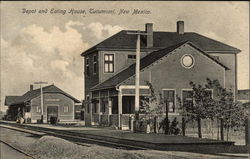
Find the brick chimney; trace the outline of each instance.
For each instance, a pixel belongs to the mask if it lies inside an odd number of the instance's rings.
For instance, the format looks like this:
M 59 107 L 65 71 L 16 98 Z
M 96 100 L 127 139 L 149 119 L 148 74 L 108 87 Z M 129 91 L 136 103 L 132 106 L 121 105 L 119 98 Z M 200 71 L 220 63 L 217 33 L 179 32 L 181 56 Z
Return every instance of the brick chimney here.
M 33 85 L 30 85 L 30 91 L 33 91 Z
M 146 23 L 145 25 L 145 29 L 146 33 L 147 33 L 151 35 L 146 35 L 146 45 L 149 49 L 149 47 L 153 47 L 153 23 Z
M 184 21 L 177 21 L 177 33 L 180 34 L 184 34 Z

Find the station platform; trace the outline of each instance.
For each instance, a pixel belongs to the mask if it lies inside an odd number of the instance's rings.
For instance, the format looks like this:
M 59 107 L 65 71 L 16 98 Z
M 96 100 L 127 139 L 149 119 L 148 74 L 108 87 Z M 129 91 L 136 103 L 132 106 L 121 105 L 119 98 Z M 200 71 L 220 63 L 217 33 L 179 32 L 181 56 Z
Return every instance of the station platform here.
M 212 152 L 219 151 L 224 152 L 239 151 L 235 147 L 234 142 L 208 139 L 191 137 L 176 135 L 155 134 L 153 133 L 148 134 L 144 133 L 135 133 L 130 131 L 120 130 L 113 130 L 110 128 L 85 127 L 83 126 L 63 126 L 59 125 L 39 124 L 19 124 L 20 126 L 48 130 L 66 133 L 71 134 L 78 136 L 113 142 L 133 145 L 136 146 L 142 146 L 146 148 L 153 148 L 159 150 L 169 150 L 192 151 L 201 151 Z M 6 121 L 0 121 L 0 124 L 11 125 L 18 125 L 14 122 Z

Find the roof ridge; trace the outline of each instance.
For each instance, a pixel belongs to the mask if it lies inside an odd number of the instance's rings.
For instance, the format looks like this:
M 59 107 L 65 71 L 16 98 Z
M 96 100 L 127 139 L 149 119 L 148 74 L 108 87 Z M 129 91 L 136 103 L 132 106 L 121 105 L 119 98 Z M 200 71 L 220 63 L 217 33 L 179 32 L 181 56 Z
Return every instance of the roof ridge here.
M 208 39 L 216 42 L 227 46 L 239 51 L 241 51 L 241 50 L 237 48 L 230 45 L 226 44 L 225 43 L 211 38 L 195 32 L 193 32 L 194 34 L 204 37 Z M 209 51 L 208 50 L 208 52 L 209 52 Z
M 190 41 L 196 44 L 200 47 L 205 51 L 222 52 L 237 53 L 241 51 L 235 47 L 211 38 L 195 32 L 184 32 L 184 34 L 178 34 L 177 32 L 173 31 L 174 32 L 168 31 L 154 31 L 152 32 L 156 35 L 153 36 L 154 40 L 154 46 L 150 49 L 155 49 L 165 47 L 167 47 L 176 43 L 186 40 Z M 122 30 L 104 40 L 98 43 L 97 44 L 81 53 L 81 56 L 87 55 L 87 54 L 91 53 L 96 50 L 102 50 L 106 48 L 111 49 L 121 49 L 134 48 L 134 42 L 135 38 L 131 35 L 128 35 L 124 32 L 133 31 L 138 31 L 136 30 Z M 145 48 L 144 44 L 142 47 Z
M 103 43 L 111 38 L 124 31 L 126 30 L 122 30 L 118 32 L 109 37 L 102 41 L 98 43 L 92 47 L 88 49 L 81 53 L 81 55 L 82 57 L 84 53 L 91 50 L 95 48 L 99 45 Z

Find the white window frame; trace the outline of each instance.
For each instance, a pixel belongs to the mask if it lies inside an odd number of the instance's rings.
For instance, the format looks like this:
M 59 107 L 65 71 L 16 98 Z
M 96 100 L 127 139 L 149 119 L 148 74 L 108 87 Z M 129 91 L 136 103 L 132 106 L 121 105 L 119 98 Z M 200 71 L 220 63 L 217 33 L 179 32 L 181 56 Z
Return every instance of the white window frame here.
M 164 99 L 164 91 L 174 91 L 174 111 L 173 112 L 169 112 L 169 114 L 173 114 L 176 113 L 177 108 L 176 101 L 176 89 L 172 89 L 164 88 L 162 90 L 162 96 Z M 164 102 L 165 102 L 165 101 L 164 100 Z
M 183 91 L 193 91 L 193 89 L 181 89 L 181 99 L 183 105 Z M 210 90 L 212 93 L 211 94 L 213 100 L 214 96 L 213 98 L 213 89 L 207 89 L 205 90 Z
M 63 111 L 64 113 L 68 113 L 69 111 L 69 106 L 63 106 Z
M 110 74 L 115 72 L 115 54 L 113 53 L 104 53 L 103 56 L 103 73 L 106 74 Z M 105 61 L 106 63 L 105 59 L 105 55 L 112 55 L 113 57 L 113 72 L 106 72 L 105 69 Z
M 184 54 L 181 58 L 181 62 L 180 60 L 182 67 L 183 67 L 187 69 L 191 69 L 195 64 L 195 59 L 193 55 L 189 54 Z M 190 66 L 185 66 L 183 63 L 184 56 L 185 58 L 186 56 L 190 56 L 193 61 L 192 60 L 192 65 Z
M 36 106 L 36 111 L 37 113 L 41 113 L 41 107 L 40 106 Z

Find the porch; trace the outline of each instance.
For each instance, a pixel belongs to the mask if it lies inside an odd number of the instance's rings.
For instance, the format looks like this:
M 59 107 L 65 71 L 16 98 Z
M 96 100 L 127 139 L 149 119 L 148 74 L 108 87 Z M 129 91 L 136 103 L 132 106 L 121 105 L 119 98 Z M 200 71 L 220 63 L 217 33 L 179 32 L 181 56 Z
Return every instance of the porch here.
M 113 127 L 121 129 L 131 129 L 131 124 L 134 117 L 135 111 L 135 86 L 120 86 L 119 89 L 109 89 L 92 91 L 91 93 L 91 97 L 87 105 L 86 106 L 86 125 L 95 125 Z M 148 86 L 140 86 L 140 97 L 142 98 L 149 95 L 150 91 Z M 89 120 L 89 124 L 87 123 Z

